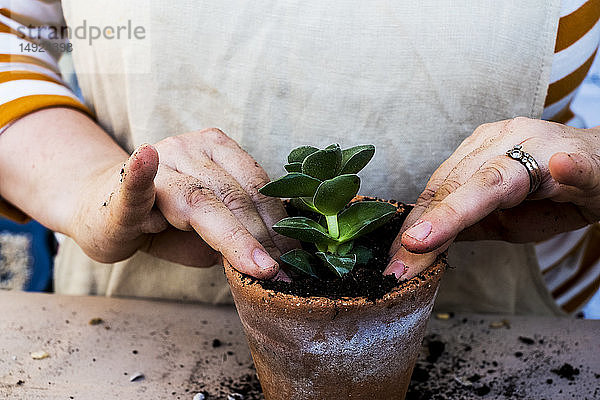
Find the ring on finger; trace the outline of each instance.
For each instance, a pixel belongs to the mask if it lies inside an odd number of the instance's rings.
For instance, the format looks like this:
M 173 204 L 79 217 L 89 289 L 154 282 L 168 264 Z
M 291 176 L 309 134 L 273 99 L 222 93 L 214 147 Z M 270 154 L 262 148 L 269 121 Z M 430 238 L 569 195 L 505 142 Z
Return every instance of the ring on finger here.
M 511 149 L 506 152 L 506 155 L 513 159 L 518 161 L 525 166 L 529 176 L 530 186 L 528 194 L 529 195 L 536 191 L 539 187 L 541 183 L 542 179 L 542 174 L 539 165 L 533 157 L 528 153 L 522 150 L 522 144 L 517 144 Z

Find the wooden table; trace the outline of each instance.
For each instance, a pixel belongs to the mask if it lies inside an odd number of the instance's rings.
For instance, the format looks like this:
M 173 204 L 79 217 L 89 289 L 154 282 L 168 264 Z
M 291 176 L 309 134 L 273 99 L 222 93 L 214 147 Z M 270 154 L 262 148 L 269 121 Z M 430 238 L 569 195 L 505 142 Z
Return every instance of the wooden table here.
M 234 392 L 249 393 L 249 388 L 256 388 L 252 362 L 235 309 L 231 307 L 96 297 L 72 297 L 55 295 L 0 291 L 0 399 L 191 399 L 201 391 L 207 399 L 225 399 Z M 408 398 L 494 399 L 600 399 L 600 321 L 547 318 L 458 314 L 446 319 L 447 315 L 432 317 Z M 578 369 L 578 374 L 568 370 L 566 364 Z M 246 399 L 258 398 L 246 393 Z M 130 381 L 137 374 L 144 374 L 137 379 Z

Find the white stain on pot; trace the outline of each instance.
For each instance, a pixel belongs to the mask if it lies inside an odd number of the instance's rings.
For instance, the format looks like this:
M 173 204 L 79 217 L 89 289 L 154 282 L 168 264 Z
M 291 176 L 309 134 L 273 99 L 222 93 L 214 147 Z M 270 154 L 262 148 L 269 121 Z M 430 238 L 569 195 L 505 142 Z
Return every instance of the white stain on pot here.
M 294 385 L 298 391 L 310 390 L 314 382 L 322 375 L 341 374 L 338 378 L 342 380 L 348 379 L 355 382 L 370 381 L 374 379 L 386 381 L 385 377 L 397 375 L 399 369 L 407 369 L 412 367 L 410 360 L 416 356 L 420 346 L 415 346 L 415 341 L 421 341 L 425 326 L 433 306 L 432 302 L 424 306 L 414 309 L 411 313 L 391 319 L 387 316 L 372 314 L 366 318 L 355 321 L 351 333 L 346 330 L 339 331 L 340 325 L 349 325 L 349 321 L 341 321 L 345 319 L 342 315 L 327 324 L 308 324 L 292 319 L 279 318 L 275 316 L 270 321 L 270 330 L 280 332 L 274 337 L 265 336 L 264 327 L 250 327 L 242 317 L 246 330 L 251 331 L 258 345 L 282 363 L 293 365 L 303 358 L 311 359 L 310 371 L 305 370 L 302 378 L 298 376 Z
M 400 354 L 404 355 L 411 346 L 420 324 L 424 324 L 431 310 L 431 306 L 419 308 L 410 314 L 391 322 L 386 322 L 374 319 L 359 322 L 356 333 L 349 339 L 333 329 L 318 335 L 325 340 L 314 340 L 308 335 L 301 342 L 300 352 L 314 355 L 327 361 L 327 365 L 344 365 L 351 366 L 353 373 L 353 381 L 360 381 L 369 376 L 381 376 L 393 371 L 385 371 L 390 365 L 381 361 L 391 358 L 398 358 Z
M 333 330 L 323 335 L 328 339 L 321 341 L 316 341 L 310 340 L 305 342 L 306 344 L 304 351 L 314 354 L 324 355 L 341 352 L 355 354 L 359 357 L 365 352 L 369 352 L 374 345 L 378 345 L 383 342 L 391 342 L 395 341 L 400 337 L 406 337 L 411 335 L 416 325 L 422 318 L 425 313 L 429 311 L 427 308 L 420 308 L 414 312 L 393 322 L 385 322 L 374 320 L 359 322 L 357 331 L 352 338 L 348 340 Z

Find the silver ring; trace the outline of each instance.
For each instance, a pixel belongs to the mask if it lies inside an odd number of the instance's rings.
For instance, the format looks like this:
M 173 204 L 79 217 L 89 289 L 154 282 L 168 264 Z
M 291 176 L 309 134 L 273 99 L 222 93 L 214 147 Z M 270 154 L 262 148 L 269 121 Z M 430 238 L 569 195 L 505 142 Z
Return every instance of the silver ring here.
M 511 149 L 506 152 L 509 157 L 520 162 L 527 170 L 529 176 L 530 184 L 530 188 L 528 194 L 531 194 L 536 191 L 539 187 L 541 183 L 542 179 L 542 174 L 538 164 L 534 158 L 528 153 L 522 150 L 522 145 L 518 144 Z

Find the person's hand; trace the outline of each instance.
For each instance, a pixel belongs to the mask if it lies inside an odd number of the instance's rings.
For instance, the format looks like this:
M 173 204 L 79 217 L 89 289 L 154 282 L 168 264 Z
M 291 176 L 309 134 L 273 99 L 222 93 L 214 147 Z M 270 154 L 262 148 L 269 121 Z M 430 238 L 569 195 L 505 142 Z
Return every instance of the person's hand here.
M 101 262 L 115 262 L 129 257 L 139 249 L 161 258 L 191 266 L 204 267 L 214 265 L 219 252 L 239 270 L 260 278 L 274 277 L 278 270 L 277 258 L 284 252 L 294 247 L 295 242 L 274 232 L 270 226 L 287 215 L 280 200 L 261 195 L 257 190 L 269 181 L 268 176 L 255 160 L 219 129 L 207 129 L 164 139 L 153 146 L 141 145 L 124 164 L 113 165 L 95 176 L 81 193 L 78 212 L 71 223 L 73 231 L 69 232 L 89 256 Z
M 523 243 L 547 239 L 558 233 L 583 227 L 600 219 L 600 129 L 577 129 L 555 123 L 521 117 L 479 126 L 434 173 L 405 222 L 390 251 L 392 258 L 385 272 L 407 280 L 424 269 L 455 240 L 500 240 Z M 506 151 L 521 143 L 523 150 L 528 153 L 538 162 L 542 176 L 541 186 L 529 196 L 530 184 L 529 176 L 525 166 L 506 155 Z

